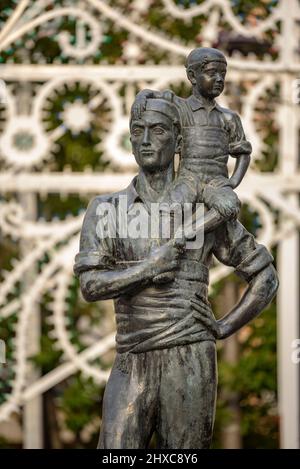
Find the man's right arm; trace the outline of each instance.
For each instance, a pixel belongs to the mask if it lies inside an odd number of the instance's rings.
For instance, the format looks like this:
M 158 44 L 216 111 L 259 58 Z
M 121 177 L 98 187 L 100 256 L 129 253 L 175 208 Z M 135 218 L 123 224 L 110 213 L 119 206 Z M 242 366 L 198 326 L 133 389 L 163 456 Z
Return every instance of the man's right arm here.
M 85 300 L 91 302 L 99 300 L 110 299 L 116 298 L 124 294 L 128 294 L 138 289 L 146 287 L 156 277 L 164 273 L 169 273 L 177 269 L 180 250 L 173 241 L 172 241 L 151 252 L 148 258 L 137 262 L 133 265 L 128 264 L 126 268 L 120 269 L 116 263 L 116 269 L 110 270 L 91 270 L 81 273 L 80 278 L 80 284 L 82 293 Z

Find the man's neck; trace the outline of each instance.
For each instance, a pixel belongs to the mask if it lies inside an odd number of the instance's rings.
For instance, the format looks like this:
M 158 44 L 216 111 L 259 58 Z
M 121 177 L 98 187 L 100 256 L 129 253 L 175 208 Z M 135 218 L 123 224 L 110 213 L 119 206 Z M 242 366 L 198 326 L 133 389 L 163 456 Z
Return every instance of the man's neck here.
M 169 185 L 172 181 L 174 176 L 173 165 L 172 163 L 169 167 L 160 169 L 155 171 L 148 171 L 144 169 L 140 169 L 139 178 L 139 184 L 143 184 L 143 179 L 149 186 L 158 196 L 162 194 L 167 185 Z M 143 189 L 142 187 L 139 188 Z

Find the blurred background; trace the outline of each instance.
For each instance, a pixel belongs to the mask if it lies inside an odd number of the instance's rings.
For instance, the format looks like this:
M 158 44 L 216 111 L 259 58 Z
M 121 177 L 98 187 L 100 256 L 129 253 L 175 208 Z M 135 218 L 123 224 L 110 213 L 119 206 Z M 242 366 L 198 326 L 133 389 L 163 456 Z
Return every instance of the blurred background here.
M 101 419 L 101 403 L 105 384 L 114 356 L 114 319 L 112 301 L 88 304 L 82 300 L 72 269 L 83 215 L 89 201 L 94 195 L 119 190 L 127 185 L 136 171 L 130 147 L 128 124 L 130 108 L 136 94 L 141 88 L 161 89 L 170 88 L 183 97 L 191 93 L 184 69 L 185 56 L 196 46 L 213 46 L 221 49 L 229 59 L 226 87 L 218 102 L 240 113 L 247 137 L 253 145 L 252 165 L 238 191 L 243 204 L 240 219 L 253 234 L 272 251 L 281 281 L 278 297 L 261 316 L 230 338 L 218 344 L 219 362 L 219 389 L 213 448 L 299 448 L 299 372 L 300 350 L 299 315 L 299 199 L 300 177 L 299 169 L 300 35 L 300 2 L 296 0 L 132 0 L 0 0 L 0 298 L 0 339 L 5 355 L 0 362 L 0 448 L 92 448 L 96 446 Z M 216 316 L 220 317 L 236 303 L 246 285 L 228 269 L 216 263 L 211 273 L 211 299 Z

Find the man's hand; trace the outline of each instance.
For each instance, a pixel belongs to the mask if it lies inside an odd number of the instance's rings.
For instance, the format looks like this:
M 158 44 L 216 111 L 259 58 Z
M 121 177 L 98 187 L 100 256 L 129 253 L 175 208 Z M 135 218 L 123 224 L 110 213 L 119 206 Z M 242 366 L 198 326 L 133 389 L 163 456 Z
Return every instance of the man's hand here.
M 135 101 L 132 107 L 132 115 L 134 119 L 140 119 L 142 114 L 146 110 L 147 99 L 155 98 L 158 99 L 164 99 L 173 102 L 174 92 L 170 90 L 159 91 L 147 89 L 140 91 L 136 96 Z
M 196 293 L 196 298 L 191 300 L 191 305 L 194 311 L 193 315 L 207 330 L 211 332 L 216 339 L 222 339 L 223 335 L 221 328 L 220 322 L 215 319 L 212 313 L 210 306 L 206 303 L 204 301 L 201 296 Z
M 172 240 L 160 247 L 152 251 L 151 260 L 157 273 L 153 278 L 153 282 L 157 284 L 166 283 L 174 280 L 175 275 L 174 271 L 178 268 L 181 254 L 184 252 L 185 244 L 184 240 L 180 239 L 172 239 Z
M 134 119 L 140 119 L 143 112 L 145 111 L 146 107 L 147 99 L 149 98 L 153 98 L 155 92 L 149 89 L 144 89 L 138 93 L 135 99 L 135 101 L 132 107 L 132 115 Z

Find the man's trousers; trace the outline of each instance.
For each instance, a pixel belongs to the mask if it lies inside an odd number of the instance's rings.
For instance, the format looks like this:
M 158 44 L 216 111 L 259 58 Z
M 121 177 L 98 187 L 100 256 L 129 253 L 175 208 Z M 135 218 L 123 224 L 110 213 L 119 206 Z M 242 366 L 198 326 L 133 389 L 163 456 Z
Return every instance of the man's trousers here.
M 186 449 L 209 448 L 211 440 L 214 420 L 217 382 L 216 353 L 215 343 L 211 341 L 204 341 L 187 345 L 133 354 L 134 353 L 117 354 L 113 368 L 104 393 L 102 423 L 98 448 L 117 449 L 146 448 L 154 431 L 156 431 L 158 448 Z

